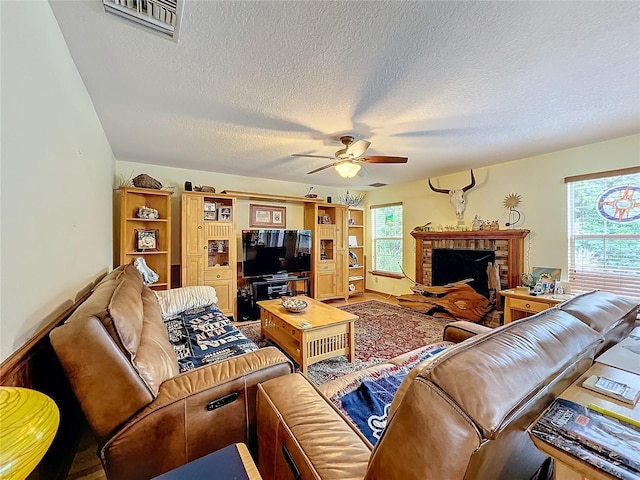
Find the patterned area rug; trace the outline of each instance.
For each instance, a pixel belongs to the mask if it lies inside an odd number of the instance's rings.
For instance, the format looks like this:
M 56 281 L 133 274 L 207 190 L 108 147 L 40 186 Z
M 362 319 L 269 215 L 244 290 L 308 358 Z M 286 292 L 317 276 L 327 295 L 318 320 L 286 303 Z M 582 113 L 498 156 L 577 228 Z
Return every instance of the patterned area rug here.
M 340 307 L 339 308 L 360 317 L 355 323 L 355 342 L 356 358 L 354 362 L 348 363 L 345 356 L 338 356 L 309 366 L 308 376 L 317 386 L 341 376 L 382 362 L 430 343 L 441 341 L 444 327 L 450 320 L 437 318 L 415 312 L 409 309 L 373 300 Z M 266 346 L 265 342 L 260 339 L 260 323 L 239 326 L 242 332 L 261 347 Z

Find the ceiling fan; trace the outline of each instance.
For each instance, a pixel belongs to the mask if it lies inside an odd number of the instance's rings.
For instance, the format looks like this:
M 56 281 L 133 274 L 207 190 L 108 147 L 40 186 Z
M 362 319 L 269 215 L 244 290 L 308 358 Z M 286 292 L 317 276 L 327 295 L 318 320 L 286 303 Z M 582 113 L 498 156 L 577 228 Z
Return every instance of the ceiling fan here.
M 296 157 L 323 158 L 334 160 L 333 162 L 311 171 L 307 174 L 313 174 L 333 166 L 341 176 L 347 178 L 351 178 L 361 171 L 362 163 L 407 163 L 408 157 L 384 156 L 362 156 L 370 145 L 370 142 L 365 140 L 355 140 L 353 136 L 341 136 L 340 141 L 344 144 L 345 148 L 338 150 L 333 157 L 329 156 L 301 154 L 291 154 Z

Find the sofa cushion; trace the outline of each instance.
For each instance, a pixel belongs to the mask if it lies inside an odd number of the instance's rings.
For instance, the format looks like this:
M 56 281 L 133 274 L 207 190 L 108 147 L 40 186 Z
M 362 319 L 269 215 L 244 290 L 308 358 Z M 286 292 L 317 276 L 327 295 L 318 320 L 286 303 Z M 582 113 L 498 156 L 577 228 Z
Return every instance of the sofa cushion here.
M 135 356 L 139 344 L 143 326 L 143 305 L 141 296 L 143 284 L 141 279 L 131 277 L 125 274 L 121 278 L 120 282 L 115 288 L 108 309 L 111 318 L 117 334 L 122 344 L 132 358 Z
M 126 355 L 126 351 L 121 342 L 111 318 L 109 315 L 108 308 L 112 298 L 114 290 L 125 275 L 125 266 L 120 266 L 102 278 L 98 284 L 96 284 L 90 297 L 77 308 L 66 322 L 79 321 L 84 321 L 88 318 L 93 317 L 97 317 L 101 322 L 122 353 Z
M 531 399 L 536 398 L 554 385 L 556 378 L 562 380 L 569 370 L 592 362 L 597 348 L 602 342 L 602 337 L 595 331 L 568 313 L 554 308 L 476 336 L 446 351 L 422 370 L 416 379 L 439 388 L 469 416 L 481 431 L 485 438 L 493 438 L 514 415 L 519 415 Z
M 185 311 L 214 304 L 218 301 L 215 289 L 210 286 L 188 286 L 185 287 L 155 292 L 161 309 L 163 318 L 165 319 L 174 317 Z
M 142 335 L 133 361 L 135 368 L 153 393 L 157 396 L 160 385 L 166 380 L 179 374 L 178 360 L 170 342 L 163 322 L 159 321 L 161 316 L 160 307 L 153 291 L 145 287 L 142 291 L 143 315 Z
M 628 335 L 635 325 L 639 307 L 637 302 L 625 297 L 595 290 L 587 293 L 581 294 L 557 306 L 561 310 L 571 314 L 598 332 L 603 336 L 604 341 L 599 350 L 605 350 L 624 339 Z
M 176 317 L 164 321 L 169 340 L 177 356 L 180 372 L 184 372 L 203 365 L 220 361 L 238 355 L 257 350 L 258 346 L 238 330 L 216 305 L 188 310 Z

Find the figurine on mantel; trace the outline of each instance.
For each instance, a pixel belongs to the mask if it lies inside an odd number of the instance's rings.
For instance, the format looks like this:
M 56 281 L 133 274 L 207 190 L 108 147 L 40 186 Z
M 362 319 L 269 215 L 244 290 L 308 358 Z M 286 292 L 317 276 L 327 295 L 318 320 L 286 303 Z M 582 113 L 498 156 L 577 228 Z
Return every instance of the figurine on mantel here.
M 485 222 L 481 219 L 480 219 L 478 215 L 475 215 L 473 220 L 472 223 L 472 231 L 477 231 L 481 230 L 484 223 Z
M 416 232 L 427 232 L 431 231 L 431 222 L 427 222 L 426 224 L 419 226 L 414 227 L 413 231 Z
M 481 226 L 481 230 L 499 230 L 499 224 L 498 220 L 495 220 L 491 221 L 487 220 L 486 222 L 485 220 Z

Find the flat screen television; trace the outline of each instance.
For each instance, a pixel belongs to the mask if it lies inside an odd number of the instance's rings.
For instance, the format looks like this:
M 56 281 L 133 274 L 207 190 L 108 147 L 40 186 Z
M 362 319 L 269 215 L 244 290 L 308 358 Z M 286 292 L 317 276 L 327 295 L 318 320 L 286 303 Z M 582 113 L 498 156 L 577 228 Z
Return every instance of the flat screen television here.
M 258 277 L 289 273 L 307 272 L 311 270 L 311 230 L 258 229 L 260 230 L 242 230 L 242 253 L 243 275 L 247 277 Z

